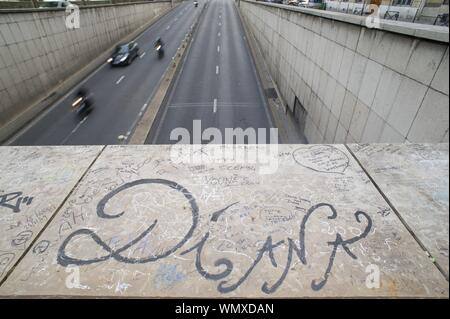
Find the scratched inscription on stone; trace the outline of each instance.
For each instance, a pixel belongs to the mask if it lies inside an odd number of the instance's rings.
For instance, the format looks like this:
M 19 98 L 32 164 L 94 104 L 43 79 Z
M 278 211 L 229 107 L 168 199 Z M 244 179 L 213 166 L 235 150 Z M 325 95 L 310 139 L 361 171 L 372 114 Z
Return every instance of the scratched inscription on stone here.
M 375 181 L 381 188 L 407 224 L 429 252 L 432 258 L 443 270 L 447 277 L 449 273 L 449 171 L 449 151 L 448 144 L 352 144 L 350 147 L 360 161 Z M 382 210 L 378 213 L 382 216 L 392 213 L 389 211 Z
M 2 173 L 0 177 L 0 281 L 5 277 L 9 270 L 30 245 L 68 193 L 100 151 L 102 147 L 62 147 L 58 148 L 50 147 L 5 147 L 0 149 L 0 169 Z M 45 249 L 45 243 L 41 243 L 35 252 L 41 252 Z
M 293 156 L 296 162 L 301 165 L 317 172 L 328 173 L 343 174 L 349 165 L 349 159 L 346 153 L 331 145 L 312 145 L 314 146 L 302 147 L 297 149 L 293 152 Z

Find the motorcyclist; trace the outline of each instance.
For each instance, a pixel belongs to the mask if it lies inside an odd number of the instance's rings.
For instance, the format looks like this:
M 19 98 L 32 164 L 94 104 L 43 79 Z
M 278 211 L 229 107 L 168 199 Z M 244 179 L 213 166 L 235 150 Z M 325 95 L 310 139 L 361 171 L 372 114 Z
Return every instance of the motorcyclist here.
M 161 50 L 163 48 L 164 44 L 164 43 L 161 38 L 162 37 L 158 37 L 155 43 L 155 48 L 158 48 L 156 47 L 161 46 Z
M 162 37 L 158 37 L 155 43 L 155 48 L 158 52 L 158 55 L 160 59 L 164 54 L 164 43 L 161 38 Z M 157 48 L 160 47 L 159 49 Z
M 92 102 L 91 95 L 87 89 L 83 87 L 82 87 L 78 89 L 73 107 L 77 108 L 77 109 L 82 106 L 85 110 L 89 110 L 92 106 Z M 84 107 L 83 105 L 84 103 Z

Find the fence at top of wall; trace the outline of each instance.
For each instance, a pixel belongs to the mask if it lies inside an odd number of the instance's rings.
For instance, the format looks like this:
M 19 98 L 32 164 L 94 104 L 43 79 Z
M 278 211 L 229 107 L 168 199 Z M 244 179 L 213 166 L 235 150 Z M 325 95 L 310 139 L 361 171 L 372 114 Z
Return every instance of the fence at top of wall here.
M 448 28 L 432 26 L 419 26 L 411 23 L 383 22 L 383 30 L 365 27 L 363 18 L 336 12 L 328 13 L 242 0 L 240 6 L 244 18 L 258 42 L 273 78 L 289 110 L 306 124 L 301 127 L 309 143 L 400 142 L 448 142 L 449 114 L 449 86 L 448 73 L 449 65 Z

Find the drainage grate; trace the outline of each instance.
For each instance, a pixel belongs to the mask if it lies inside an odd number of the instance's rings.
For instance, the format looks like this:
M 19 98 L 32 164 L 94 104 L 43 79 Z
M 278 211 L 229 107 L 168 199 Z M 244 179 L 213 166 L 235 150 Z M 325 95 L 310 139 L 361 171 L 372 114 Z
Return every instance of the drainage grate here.
M 269 88 L 265 90 L 266 97 L 269 99 L 271 98 L 273 99 L 277 99 L 278 97 L 276 90 L 273 88 Z

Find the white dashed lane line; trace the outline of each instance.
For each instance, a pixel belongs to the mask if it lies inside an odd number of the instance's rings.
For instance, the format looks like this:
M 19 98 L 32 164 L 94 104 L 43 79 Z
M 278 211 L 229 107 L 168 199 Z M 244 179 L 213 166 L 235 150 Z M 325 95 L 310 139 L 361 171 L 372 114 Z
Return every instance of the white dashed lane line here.
M 216 74 L 219 74 L 219 66 L 216 66 Z
M 80 127 L 83 123 L 87 120 L 88 116 L 85 116 L 76 126 L 71 132 L 68 136 L 67 135 L 61 143 L 60 143 L 61 145 L 65 144 L 68 140 Z
M 116 85 L 120 84 L 120 82 L 126 77 L 123 75 L 116 81 Z
M 213 108 L 213 113 L 216 113 L 217 111 L 217 99 L 214 99 Z
M 143 52 L 140 56 L 141 59 L 145 56 L 146 52 Z

